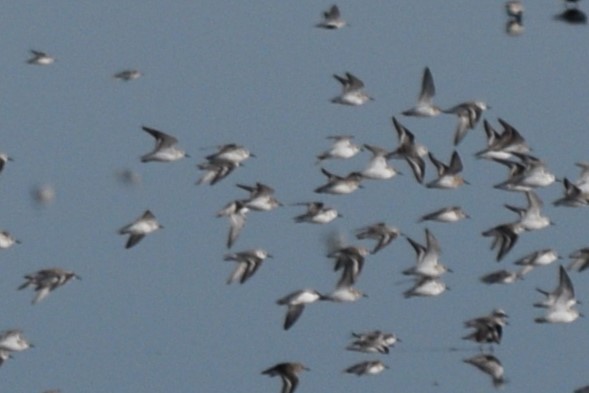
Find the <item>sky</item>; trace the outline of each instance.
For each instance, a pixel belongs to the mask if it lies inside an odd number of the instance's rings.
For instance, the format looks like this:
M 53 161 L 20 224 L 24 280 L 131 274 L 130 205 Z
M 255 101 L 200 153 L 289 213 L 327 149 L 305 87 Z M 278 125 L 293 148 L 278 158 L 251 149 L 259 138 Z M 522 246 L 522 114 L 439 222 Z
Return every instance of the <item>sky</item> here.
M 29 0 L 4 5 L 0 18 L 2 34 L 0 65 L 0 150 L 14 158 L 0 174 L 0 225 L 23 243 L 0 252 L 1 330 L 19 327 L 35 346 L 1 365 L 3 391 L 20 393 L 59 389 L 63 393 L 84 392 L 191 391 L 278 392 L 281 382 L 259 373 L 278 362 L 300 361 L 311 369 L 303 374 L 297 392 L 414 392 L 493 391 L 489 378 L 461 360 L 477 354 L 479 345 L 460 339 L 468 333 L 462 322 L 501 307 L 511 316 L 501 344 L 494 352 L 505 368 L 505 392 L 566 392 L 589 383 L 586 374 L 589 349 L 587 317 L 566 325 L 534 324 L 543 311 L 531 306 L 542 298 L 535 288 L 554 289 L 559 266 L 573 250 L 589 245 L 586 234 L 588 210 L 551 206 L 563 194 L 559 182 L 537 191 L 554 226 L 524 235 L 500 264 L 482 231 L 515 218 L 502 204 L 525 206 L 524 195 L 493 189 L 507 174 L 503 167 L 472 156 L 486 144 L 481 124 L 458 147 L 470 185 L 454 190 L 430 190 L 416 183 L 404 161 L 392 162 L 404 174 L 387 181 L 365 181 L 364 188 L 345 196 L 318 195 L 312 191 L 325 182 L 314 157 L 329 147 L 328 135 L 354 135 L 356 141 L 393 149 L 397 144 L 390 117 L 395 115 L 442 161 L 450 159 L 456 117 L 446 115 L 428 119 L 405 118 L 399 113 L 415 104 L 424 67 L 430 67 L 437 87 L 436 103 L 444 108 L 472 99 L 485 100 L 492 108 L 483 115 L 495 126 L 500 117 L 519 129 L 534 151 L 558 177 L 577 177 L 576 161 L 587 161 L 587 26 L 572 26 L 552 18 L 564 9 L 560 1 L 525 3 L 524 34 L 513 38 L 505 33 L 506 17 L 502 1 L 404 1 L 337 2 L 350 26 L 334 32 L 313 27 L 331 4 L 307 0 L 242 2 L 212 1 L 73 2 Z M 357 286 L 369 296 L 351 304 L 318 303 L 310 305 L 289 332 L 282 329 L 285 308 L 274 304 L 278 298 L 303 287 L 329 293 L 338 279 L 326 254 L 326 239 L 334 232 L 346 237 L 349 244 L 373 245 L 353 238 L 354 229 L 379 221 L 387 222 L 422 243 L 426 226 L 441 241 L 442 262 L 454 270 L 443 277 L 450 290 L 436 298 L 403 298 L 411 283 L 400 272 L 415 263 L 415 254 L 403 237 L 368 259 Z M 285 206 L 271 212 L 251 213 L 231 252 L 262 246 L 273 255 L 245 285 L 224 284 L 234 265 L 223 261 L 228 222 L 214 214 L 227 203 L 247 195 L 234 185 L 260 182 L 271 185 L 283 204 L 320 200 L 337 208 L 343 217 L 325 226 L 293 223 L 305 208 Z M 216 185 L 194 185 L 201 174 L 195 166 L 225 142 L 245 145 L 257 156 Z M 565 259 L 534 271 L 512 286 L 484 286 L 477 278 L 535 250 L 554 247 Z M 17 291 L 24 275 L 49 266 L 73 270 L 82 277 L 53 292 L 33 307 L 31 290 Z M 172 163 L 140 163 L 140 156 L 153 149 L 153 139 L 141 130 L 142 124 L 174 135 L 191 157 Z M 345 350 L 352 332 L 376 329 L 394 332 L 403 340 L 387 355 L 375 356 Z M 374 100 L 360 107 L 345 107 L 328 102 L 341 91 L 333 75 L 347 72 L 359 77 Z M 164 227 L 127 251 L 117 230 L 139 216 L 149 208 Z M 473 218 L 456 224 L 416 223 L 420 215 L 454 204 L 462 206 Z M 379 358 L 391 367 L 378 376 L 356 377 L 341 371 L 356 362 Z M 349 160 L 324 163 L 325 168 L 339 174 L 363 168 L 370 156 L 365 152 Z M 589 274 L 570 272 L 582 312 L 588 314 Z M 53 204 L 42 207 L 31 201 L 31 188 L 50 183 L 57 193 Z M 26 65 L 30 49 L 45 51 L 58 58 L 51 66 Z M 144 77 L 127 83 L 112 79 L 113 73 L 130 68 L 142 70 Z M 133 186 L 119 182 L 116 173 L 127 168 L 141 175 L 141 184 Z M 426 180 L 433 179 L 433 166 L 427 162 Z

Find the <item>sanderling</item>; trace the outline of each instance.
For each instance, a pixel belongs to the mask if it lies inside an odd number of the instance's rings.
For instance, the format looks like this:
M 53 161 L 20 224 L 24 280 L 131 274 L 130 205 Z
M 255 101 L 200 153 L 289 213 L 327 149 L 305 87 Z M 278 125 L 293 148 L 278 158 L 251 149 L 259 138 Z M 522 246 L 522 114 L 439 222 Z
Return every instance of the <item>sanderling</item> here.
M 317 224 L 324 224 L 328 223 L 341 216 L 335 208 L 324 205 L 324 203 L 320 202 L 307 202 L 305 203 L 296 203 L 293 205 L 302 205 L 307 206 L 307 211 L 303 214 L 294 217 L 295 222 L 298 223 L 305 222 Z
M 429 151 L 429 158 L 436 168 L 438 173 L 438 178 L 426 184 L 427 188 L 453 189 L 465 184 L 470 184 L 466 181 L 465 181 L 461 174 L 463 167 L 461 159 L 458 153 L 454 151 L 451 157 L 450 163 L 447 165 L 435 158 L 433 154 Z
M 281 393 L 294 393 L 299 381 L 297 374 L 304 370 L 308 371 L 309 369 L 301 363 L 291 362 L 286 363 L 280 363 L 274 366 L 263 371 L 262 374 L 271 376 L 272 377 L 277 376 L 277 375 L 281 377 L 283 385 Z
M 26 340 L 24 336 L 22 331 L 18 329 L 11 329 L 0 332 L 0 350 L 11 352 L 21 352 L 34 346 Z
M 432 75 L 430 69 L 426 67 L 423 74 L 421 89 L 416 106 L 401 113 L 406 116 L 429 117 L 437 116 L 443 111 L 433 104 L 433 97 L 435 94 L 435 87 Z
M 363 175 L 358 172 L 351 172 L 345 176 L 336 175 L 328 171 L 324 168 L 321 168 L 321 172 L 329 179 L 326 184 L 315 189 L 315 193 L 325 193 L 339 195 L 348 194 L 356 190 L 361 187 L 361 182 L 363 179 Z
M 155 161 L 160 162 L 169 162 L 178 160 L 185 157 L 190 157 L 184 150 L 180 149 L 176 146 L 178 140 L 174 137 L 163 132 L 146 126 L 142 126 L 143 130 L 155 138 L 156 142 L 154 150 L 142 156 L 140 161 L 145 162 Z
M 317 156 L 317 164 L 327 159 L 346 159 L 350 158 L 354 156 L 361 150 L 360 146 L 352 142 L 353 136 L 343 135 L 333 135 L 326 138 L 333 141 L 331 149 L 325 151 Z
M 416 142 L 413 134 L 394 117 L 393 116 L 392 121 L 398 135 L 398 139 L 399 147 L 389 154 L 393 158 L 402 158 L 406 160 L 412 171 L 416 180 L 422 184 L 425 173 L 425 160 L 422 158 L 428 154 L 428 149 L 424 146 Z
M 32 285 L 36 293 L 35 297 L 33 299 L 32 304 L 36 304 L 45 298 L 52 291 L 65 284 L 72 279 L 82 279 L 78 275 L 71 271 L 67 271 L 60 268 L 51 268 L 49 269 L 43 269 L 33 273 L 24 276 L 26 281 L 18 287 L 18 290 L 22 290 Z
M 481 354 L 470 358 L 462 360 L 466 363 L 474 366 L 492 378 L 492 382 L 494 387 L 498 388 L 504 385 L 505 381 L 504 374 L 504 369 L 499 359 L 492 355 L 488 354 Z
M 361 80 L 347 71 L 344 78 L 335 74 L 333 75 L 335 79 L 341 83 L 342 87 L 342 93 L 338 96 L 331 99 L 332 103 L 354 106 L 358 106 L 363 104 L 370 100 L 375 100 L 363 91 L 364 84 Z
M 441 250 L 439 243 L 435 236 L 426 228 L 425 230 L 426 238 L 426 246 L 424 246 L 409 237 L 406 237 L 408 241 L 415 250 L 417 258 L 416 263 L 417 265 L 403 271 L 403 274 L 408 275 L 414 275 L 422 277 L 435 278 L 439 277 L 446 272 L 451 270 L 439 262 Z
M 445 223 L 451 223 L 456 222 L 463 219 L 470 218 L 470 217 L 461 207 L 457 206 L 452 206 L 448 207 L 445 207 L 430 213 L 423 215 L 419 220 L 419 222 L 428 221 L 435 221 Z
M 542 302 L 533 305 L 546 308 L 545 316 L 536 318 L 534 322 L 541 323 L 570 323 L 576 320 L 581 314 L 575 307 L 578 302 L 575 297 L 574 288 L 571 280 L 563 266 L 559 266 L 559 282 L 557 287 L 550 293 L 540 290 L 541 293 L 545 294 L 546 299 Z
M 324 296 L 315 290 L 311 289 L 303 289 L 291 293 L 282 298 L 277 301 L 278 305 L 287 305 L 287 311 L 283 326 L 284 330 L 290 329 L 298 319 L 304 310 L 305 305 L 313 303 L 318 300 L 324 300 Z
M 136 245 L 140 241 L 148 234 L 153 232 L 163 227 L 157 220 L 156 218 L 150 210 L 146 210 L 141 217 L 140 217 L 133 222 L 125 226 L 119 230 L 119 234 L 124 235 L 128 234 L 129 236 L 125 248 L 128 249 Z
M 316 25 L 316 27 L 333 30 L 335 29 L 339 29 L 343 27 L 347 24 L 345 20 L 341 17 L 340 11 L 337 5 L 332 5 L 329 10 L 322 12 L 323 17 L 322 21 Z
M 116 73 L 112 76 L 116 79 L 124 81 L 129 81 L 137 79 L 142 76 L 142 73 L 138 70 L 134 69 L 130 69 L 128 70 L 124 70 Z
M 442 112 L 449 114 L 454 114 L 459 118 L 454 137 L 454 145 L 458 145 L 466 135 L 468 131 L 475 128 L 482 115 L 482 112 L 490 108 L 484 101 L 468 101 L 459 104 Z
M 44 52 L 39 51 L 35 50 L 30 50 L 32 57 L 27 60 L 28 65 L 29 64 L 38 65 L 48 65 L 53 64 L 56 60 L 55 58 Z
M 353 365 L 345 369 L 344 372 L 347 373 L 354 374 L 358 376 L 369 375 L 375 375 L 380 373 L 389 367 L 379 360 L 375 360 L 371 361 L 366 361 L 359 363 Z
M 237 266 L 227 280 L 227 284 L 230 284 L 234 282 L 238 282 L 242 284 L 255 274 L 262 263 L 266 258 L 273 258 L 266 250 L 259 248 L 256 249 L 248 250 L 240 252 L 227 254 L 224 256 L 224 260 L 237 262 Z
M 2 172 L 5 166 L 8 161 L 13 161 L 13 158 L 12 158 L 5 153 L 0 153 L 0 172 Z
M 380 147 L 367 144 L 362 145 L 372 153 L 372 157 L 366 167 L 361 172 L 362 176 L 367 179 L 382 180 L 390 179 L 400 173 L 388 163 L 388 159 L 392 157 L 392 154 L 386 150 Z
M 356 232 L 356 239 L 374 239 L 378 241 L 370 253 L 374 254 L 389 244 L 398 237 L 401 233 L 398 228 L 392 227 L 383 222 L 378 222 L 378 223 L 360 228 Z
M 228 204 L 216 214 L 218 218 L 223 216 L 228 217 L 230 224 L 226 245 L 230 249 L 237 239 L 241 231 L 245 225 L 246 220 L 246 216 L 249 210 L 244 201 L 236 200 Z
M 7 231 L 6 230 L 2 230 L 1 232 L 0 230 L 0 249 L 6 249 L 14 245 L 15 244 L 19 244 L 22 242 L 21 241 L 17 239 Z
M 243 201 L 250 210 L 259 211 L 269 211 L 283 205 L 283 204 L 274 197 L 274 189 L 262 183 L 258 182 L 252 186 L 249 185 L 237 184 L 238 187 L 249 192 L 250 194 L 249 198 Z

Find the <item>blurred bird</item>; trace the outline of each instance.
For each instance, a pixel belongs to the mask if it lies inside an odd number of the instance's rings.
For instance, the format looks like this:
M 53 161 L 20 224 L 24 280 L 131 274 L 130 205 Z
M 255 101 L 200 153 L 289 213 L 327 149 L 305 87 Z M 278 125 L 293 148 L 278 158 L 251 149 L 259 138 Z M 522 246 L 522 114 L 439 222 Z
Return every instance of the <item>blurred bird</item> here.
M 30 50 L 32 57 L 27 60 L 28 65 L 29 64 L 36 65 L 48 65 L 53 64 L 56 60 L 55 58 L 47 54 L 47 53 L 35 50 Z
M 340 11 L 337 5 L 332 5 L 329 10 L 323 12 L 323 20 L 315 26 L 317 27 L 332 30 L 339 29 L 343 27 L 347 24 L 345 20 L 341 17 Z
M 255 249 L 240 252 L 227 254 L 224 256 L 224 260 L 237 262 L 237 265 L 235 269 L 228 279 L 227 284 L 238 282 L 242 284 L 255 274 L 258 269 L 266 258 L 273 258 L 266 250 L 259 248 Z
M 282 298 L 277 301 L 278 305 L 287 305 L 287 312 L 283 326 L 284 330 L 290 329 L 299 318 L 304 310 L 305 306 L 319 300 L 324 300 L 324 296 L 315 290 L 311 289 L 303 289 L 291 293 Z
M 113 75 L 114 78 L 123 81 L 129 81 L 137 79 L 142 76 L 142 74 L 139 70 L 133 69 L 128 69 L 130 70 L 125 70 L 118 72 Z
M 339 195 L 348 194 L 356 190 L 361 187 L 361 182 L 363 178 L 362 174 L 358 172 L 351 172 L 345 176 L 336 175 L 321 167 L 321 171 L 328 179 L 326 184 L 315 189 L 315 193 L 325 193 Z
M 119 230 L 119 234 L 124 235 L 130 235 L 124 248 L 128 249 L 134 246 L 139 242 L 147 235 L 163 227 L 157 220 L 156 218 L 150 210 L 146 210 L 141 217 L 140 217 L 133 222 L 125 226 Z
M 429 151 L 429 158 L 436 168 L 438 173 L 438 178 L 426 184 L 427 188 L 453 189 L 465 184 L 469 184 L 461 175 L 463 168 L 461 159 L 458 153 L 454 150 L 449 164 L 447 165 L 435 158 L 433 154 Z
M 433 104 L 433 98 L 436 92 L 432 74 L 429 68 L 427 66 L 424 70 L 422 80 L 421 89 L 416 106 L 410 109 L 403 111 L 402 114 L 406 116 L 429 117 L 437 116 L 442 112 L 441 109 Z
M 234 243 L 237 239 L 241 231 L 245 225 L 246 220 L 246 216 L 250 209 L 246 206 L 244 201 L 236 200 L 228 204 L 222 209 L 217 213 L 217 217 L 228 217 L 230 223 L 230 227 L 227 239 L 227 248 L 231 248 Z
M 570 323 L 576 320 L 582 314 L 574 307 L 578 302 L 575 296 L 573 285 L 571 280 L 564 268 L 560 265 L 559 270 L 559 282 L 557 287 L 550 293 L 538 289 L 539 292 L 545 294 L 546 298 L 543 302 L 534 304 L 536 306 L 546 308 L 546 314 L 542 317 L 535 318 L 535 322 L 540 323 Z
M 22 331 L 18 329 L 11 329 L 0 332 L 0 350 L 4 351 L 13 352 L 20 352 L 30 348 L 34 347 L 24 336 Z
M 0 153 L 0 172 L 2 172 L 5 166 L 8 161 L 13 161 L 13 159 L 5 153 Z
M 143 126 L 142 129 L 156 139 L 154 150 L 140 157 L 142 162 L 149 162 L 153 161 L 160 162 L 170 162 L 178 160 L 185 157 L 189 157 L 189 155 L 183 150 L 177 147 L 178 140 L 174 137 L 163 132 L 152 128 Z
M 371 252 L 373 254 L 379 251 L 388 245 L 394 240 L 401 234 L 400 230 L 398 228 L 392 227 L 383 222 L 378 222 L 378 223 L 360 228 L 356 232 L 356 239 L 375 239 L 377 242 Z
M 280 363 L 270 368 L 263 371 L 262 374 L 268 375 L 272 377 L 276 376 L 280 376 L 282 380 L 283 385 L 281 393 L 294 393 L 298 385 L 299 381 L 297 374 L 304 370 L 308 371 L 309 369 L 301 363 L 288 362 L 290 363 Z
M 482 113 L 490 108 L 484 101 L 468 101 L 459 104 L 453 107 L 443 111 L 443 113 L 454 114 L 459 118 L 454 137 L 454 146 L 458 145 L 466 135 L 468 131 L 475 128 L 479 121 L 482 115 Z
M 305 222 L 317 224 L 326 224 L 341 216 L 336 209 L 325 205 L 321 202 L 307 202 L 305 203 L 297 203 L 293 204 L 296 206 L 298 205 L 307 206 L 307 211 L 303 214 L 294 217 L 295 222 L 298 223 Z
M 389 367 L 383 363 L 379 360 L 375 360 L 371 361 L 366 361 L 355 364 L 345 369 L 344 372 L 347 373 L 354 374 L 358 376 L 369 375 L 375 375 L 380 373 Z
M 499 359 L 492 355 L 488 354 L 481 354 L 470 358 L 462 360 L 466 363 L 474 366 L 484 373 L 489 375 L 492 379 L 493 386 L 496 388 L 502 387 L 505 383 L 504 373 L 504 369 Z
M 52 268 L 48 269 L 43 269 L 33 273 L 24 276 L 26 281 L 20 286 L 19 285 L 18 290 L 22 290 L 33 284 L 36 294 L 31 304 L 36 304 L 42 300 L 54 290 L 64 285 L 72 279 L 76 279 L 81 280 L 81 277 L 71 271 L 67 271 L 60 268 Z
M 450 207 L 445 207 L 430 213 L 423 215 L 419 220 L 419 222 L 428 221 L 435 221 L 445 223 L 450 223 L 458 221 L 467 218 L 471 218 L 468 214 L 464 212 L 462 208 L 458 206 L 452 206 Z
M 389 154 L 393 158 L 398 158 L 405 159 L 412 171 L 418 183 L 423 183 L 423 179 L 425 174 L 425 162 L 423 158 L 428 154 L 428 149 L 423 145 L 416 142 L 413 134 L 394 117 L 391 119 L 398 135 L 398 148 Z
M 21 241 L 17 239 L 7 231 L 6 230 L 2 230 L 1 232 L 0 230 L 0 249 L 5 249 L 9 248 L 15 244 L 21 244 Z
M 338 96 L 331 99 L 332 103 L 354 106 L 358 106 L 366 103 L 366 102 L 374 99 L 366 94 L 363 90 L 365 84 L 360 79 L 348 72 L 346 72 L 344 77 L 334 74 L 333 76 L 342 86 L 342 93 Z
M 389 348 L 394 346 L 394 344 L 401 341 L 394 333 L 385 333 L 378 330 L 362 333 L 352 333 L 354 340 L 351 344 L 346 347 L 347 350 L 369 353 L 378 353 L 389 354 Z
M 325 151 L 317 156 L 317 164 L 321 163 L 323 160 L 330 159 L 346 159 L 350 158 L 354 156 L 361 151 L 361 147 L 358 145 L 353 143 L 352 141 L 354 137 L 347 135 L 333 135 L 326 138 L 333 141 L 330 149 Z

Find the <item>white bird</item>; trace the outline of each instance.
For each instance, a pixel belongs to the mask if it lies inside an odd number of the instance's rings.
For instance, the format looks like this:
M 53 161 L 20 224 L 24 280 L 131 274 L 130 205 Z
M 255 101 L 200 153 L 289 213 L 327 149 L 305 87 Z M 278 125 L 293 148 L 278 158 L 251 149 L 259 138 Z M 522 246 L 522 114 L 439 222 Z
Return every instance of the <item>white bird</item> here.
M 327 206 L 321 202 L 308 202 L 304 203 L 296 203 L 293 205 L 302 205 L 307 206 L 307 211 L 303 214 L 293 217 L 296 223 L 306 222 L 316 224 L 326 224 L 341 216 L 335 208 Z
M 311 289 L 304 289 L 293 292 L 277 301 L 278 305 L 287 305 L 287 312 L 283 326 L 284 330 L 287 330 L 291 328 L 301 315 L 304 310 L 305 305 L 307 305 L 319 300 L 323 300 L 325 297 L 315 290 Z
M 5 153 L 0 153 L 0 172 L 2 172 L 5 166 L 8 161 L 13 161 L 13 158 L 12 158 Z
M 468 101 L 457 105 L 442 112 L 449 114 L 454 114 L 459 118 L 454 137 L 454 146 L 458 145 L 466 135 L 468 131 L 475 128 L 479 121 L 483 112 L 490 108 L 484 101 Z
M 20 352 L 35 346 L 30 343 L 27 340 L 24 336 L 22 331 L 18 329 L 12 329 L 0 332 L 0 350 L 11 352 Z
M 463 167 L 461 159 L 457 151 L 454 151 L 451 157 L 450 163 L 447 165 L 435 158 L 433 154 L 429 151 L 429 158 L 436 168 L 438 173 L 438 178 L 433 180 L 426 184 L 427 188 L 453 189 L 465 184 L 470 184 L 466 181 L 465 181 L 461 174 Z
M 189 157 L 189 155 L 183 150 L 177 147 L 178 140 L 174 137 L 163 132 L 149 127 L 143 126 L 142 129 L 156 139 L 154 150 L 140 157 L 142 162 L 148 162 L 152 161 L 163 162 L 170 162 L 178 160 L 185 157 Z
M 156 218 L 150 210 L 146 210 L 141 217 L 140 217 L 133 222 L 125 226 L 119 230 L 119 234 L 124 235 L 130 235 L 124 248 L 128 249 L 134 246 L 147 235 L 163 227 L 157 220 Z
M 345 20 L 341 17 L 340 11 L 337 5 L 332 5 L 329 10 L 323 12 L 323 20 L 315 26 L 316 27 L 333 30 L 342 28 L 347 24 Z
M 218 218 L 224 216 L 229 218 L 230 226 L 226 244 L 227 248 L 231 248 L 237 239 L 241 231 L 245 225 L 246 220 L 246 216 L 249 210 L 244 201 L 236 200 L 228 204 L 216 214 Z
M 116 73 L 112 76 L 116 79 L 124 81 L 129 81 L 137 79 L 142 76 L 142 73 L 138 70 L 134 69 L 130 69 L 128 70 L 124 70 Z
M 361 147 L 358 145 L 353 143 L 352 141 L 354 137 L 347 135 L 333 135 L 326 138 L 333 141 L 330 149 L 325 151 L 317 156 L 317 164 L 327 159 L 346 159 L 350 158 L 354 156 L 361 151 Z
M 27 60 L 28 65 L 29 64 L 36 65 L 48 65 L 53 64 L 56 60 L 55 58 L 44 52 L 39 51 L 35 50 L 30 50 L 32 57 Z
M 421 89 L 416 106 L 401 113 L 406 116 L 429 117 L 437 116 L 442 112 L 441 109 L 433 104 L 433 98 L 435 94 L 435 87 L 432 75 L 430 69 L 425 67 L 422 79 Z
M 238 282 L 242 284 L 254 275 L 266 258 L 272 258 L 272 255 L 265 250 L 260 248 L 240 252 L 227 254 L 224 256 L 224 260 L 237 262 L 237 266 L 227 280 L 227 284 Z
M 7 231 L 6 230 L 2 230 L 1 232 L 0 230 L 0 249 L 5 249 L 9 248 L 15 244 L 21 244 L 21 241 L 17 239 L 11 234 Z
M 43 269 L 31 274 L 25 275 L 25 281 L 22 285 L 18 287 L 18 290 L 22 290 L 32 285 L 36 293 L 32 303 L 36 304 L 45 298 L 51 292 L 67 283 L 72 279 L 76 279 L 81 280 L 81 277 L 71 271 L 67 271 L 60 268 L 51 268 L 49 269 Z
M 372 153 L 372 157 L 366 167 L 360 172 L 365 179 L 382 180 L 390 179 L 400 173 L 388 163 L 389 158 L 391 158 L 391 153 L 380 147 L 368 144 L 364 144 L 364 147 Z
M 488 375 L 492 378 L 492 382 L 494 387 L 498 388 L 504 385 L 505 381 L 504 374 L 504 369 L 499 359 L 492 355 L 488 354 L 481 354 L 470 358 L 462 360 L 466 363 L 473 365 L 481 371 Z
M 543 302 L 536 303 L 535 306 L 547 308 L 544 316 L 536 318 L 534 322 L 541 323 L 570 323 L 576 320 L 581 314 L 575 307 L 578 302 L 575 296 L 573 285 L 565 269 L 561 266 L 559 268 L 559 282 L 556 289 L 549 293 L 538 289 L 541 293 L 545 294 L 546 298 Z
M 262 374 L 268 375 L 272 377 L 276 376 L 280 376 L 283 384 L 282 388 L 281 393 L 294 393 L 297 387 L 299 382 L 298 373 L 304 370 L 308 371 L 309 369 L 301 363 L 290 362 L 288 363 L 280 363 L 270 368 L 263 371 Z
M 408 241 L 415 250 L 417 258 L 416 263 L 417 265 L 403 271 L 403 274 L 408 275 L 415 275 L 420 277 L 437 278 L 446 272 L 451 270 L 439 262 L 441 251 L 439 243 L 435 236 L 426 227 L 425 231 L 426 237 L 426 246 L 424 246 L 409 237 L 406 237 Z
M 360 79 L 348 72 L 346 72 L 344 77 L 333 74 L 334 78 L 342 85 L 342 92 L 339 96 L 335 97 L 330 101 L 333 103 L 354 106 L 358 106 L 374 99 L 366 94 L 363 90 L 365 84 Z
M 344 372 L 347 373 L 354 374 L 358 376 L 369 375 L 375 375 L 380 373 L 389 367 L 379 360 L 375 360 L 373 361 L 366 361 L 355 364 L 345 369 Z

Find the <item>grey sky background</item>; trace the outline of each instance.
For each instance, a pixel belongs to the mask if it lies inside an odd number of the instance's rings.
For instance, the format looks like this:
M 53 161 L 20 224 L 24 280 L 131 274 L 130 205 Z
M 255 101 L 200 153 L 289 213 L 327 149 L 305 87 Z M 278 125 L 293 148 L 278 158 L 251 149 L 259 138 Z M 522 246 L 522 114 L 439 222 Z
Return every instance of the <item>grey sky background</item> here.
M 313 1 L 230 1 L 106 2 L 29 1 L 6 4 L 0 16 L 2 55 L 0 59 L 0 149 L 15 158 L 0 175 L 0 227 L 11 231 L 23 244 L 0 252 L 1 329 L 21 328 L 36 348 L 18 354 L 0 368 L 2 391 L 24 393 L 59 387 L 62 392 L 278 392 L 281 381 L 260 375 L 262 370 L 280 361 L 301 361 L 312 370 L 302 374 L 298 392 L 401 391 L 405 392 L 492 391 L 490 379 L 461 360 L 476 354 L 479 346 L 460 339 L 468 332 L 461 323 L 502 306 L 511 317 L 502 344 L 494 351 L 506 369 L 505 392 L 567 392 L 587 383 L 587 318 L 566 325 L 537 325 L 532 320 L 543 313 L 531 305 L 541 298 L 534 288 L 554 289 L 557 282 L 557 264 L 536 270 L 514 286 L 483 286 L 477 278 L 488 271 L 510 267 L 514 260 L 534 250 L 553 247 L 563 256 L 589 243 L 586 233 L 588 210 L 552 207 L 562 192 L 559 183 L 538 191 L 555 226 L 524 235 L 500 265 L 481 231 L 516 218 L 502 204 L 525 205 L 525 196 L 491 188 L 506 177 L 504 167 L 472 157 L 486 145 L 481 124 L 457 148 L 464 161 L 464 177 L 472 184 L 453 191 L 429 190 L 416 183 L 404 161 L 392 163 L 405 174 L 384 182 L 365 181 L 365 188 L 346 196 L 324 196 L 312 192 L 325 181 L 314 158 L 329 146 L 328 135 L 351 134 L 359 141 L 393 149 L 397 143 L 390 119 L 394 114 L 443 162 L 451 157 L 455 116 L 408 120 L 399 114 L 415 103 L 424 66 L 430 66 L 437 87 L 436 103 L 445 108 L 470 99 L 483 99 L 493 107 L 484 116 L 494 124 L 499 116 L 518 129 L 557 176 L 577 177 L 576 161 L 589 160 L 587 129 L 587 28 L 552 20 L 562 9 L 561 1 L 525 2 L 524 35 L 509 38 L 504 31 L 506 19 L 502 1 L 337 2 L 351 26 L 335 32 L 313 28 L 330 4 Z M 302 287 L 329 292 L 337 281 L 323 241 L 329 233 L 339 230 L 354 245 L 353 230 L 376 221 L 386 221 L 422 243 L 426 225 L 415 222 L 424 213 L 452 204 L 460 204 L 473 218 L 453 225 L 427 224 L 442 244 L 442 261 L 455 271 L 444 276 L 451 290 L 436 298 L 404 299 L 402 293 L 412 285 L 399 273 L 416 262 L 413 250 L 404 238 L 368 259 L 357 286 L 370 296 L 352 304 L 312 303 L 290 331 L 281 330 L 285 311 L 275 300 Z M 343 217 L 324 227 L 293 223 L 292 218 L 305 208 L 287 206 L 268 213 L 252 213 L 232 252 L 262 246 L 274 255 L 247 284 L 227 286 L 224 282 L 235 265 L 223 261 L 228 222 L 213 215 L 229 201 L 247 196 L 233 185 L 259 182 L 271 185 L 282 203 L 321 200 L 338 208 Z M 195 166 L 218 145 L 231 142 L 247 146 L 256 156 L 216 186 L 194 186 L 200 174 Z M 31 307 L 32 291 L 16 291 L 23 275 L 47 267 L 71 268 L 83 278 L 60 288 L 39 304 Z M 171 164 L 141 163 L 139 157 L 153 148 L 153 139 L 140 129 L 143 124 L 174 135 L 192 157 Z M 344 351 L 351 332 L 373 329 L 395 332 L 403 341 L 386 357 Z M 328 102 L 341 91 L 332 75 L 348 71 L 361 78 L 375 101 L 360 107 L 342 107 Z M 128 251 L 117 230 L 150 208 L 164 227 Z M 341 373 L 350 364 L 379 357 L 392 368 L 378 376 L 359 378 Z M 50 182 L 57 192 L 55 203 L 45 208 L 36 207 L 29 196 L 32 186 Z M 326 162 L 324 167 L 340 175 L 363 167 L 370 157 L 366 152 L 348 161 Z M 584 314 L 589 301 L 588 274 L 570 273 Z M 55 55 L 57 62 L 44 68 L 25 64 L 29 48 Z M 114 173 L 127 167 L 142 175 L 142 184 L 133 188 L 119 183 Z M 145 76 L 125 84 L 112 79 L 113 72 L 138 67 Z M 427 162 L 426 180 L 433 179 L 433 166 Z

